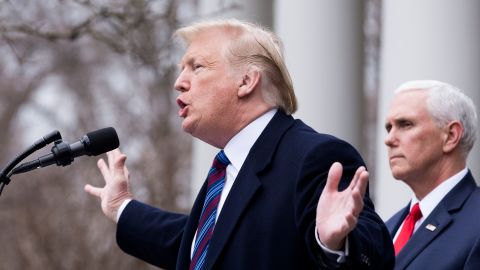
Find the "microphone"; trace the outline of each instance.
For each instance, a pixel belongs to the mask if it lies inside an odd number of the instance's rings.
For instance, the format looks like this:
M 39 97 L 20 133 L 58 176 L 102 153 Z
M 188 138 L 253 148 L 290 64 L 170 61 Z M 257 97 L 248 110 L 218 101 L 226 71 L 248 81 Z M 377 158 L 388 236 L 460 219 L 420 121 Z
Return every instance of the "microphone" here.
M 27 172 L 37 168 L 44 167 L 54 164 L 58 166 L 66 166 L 72 163 L 75 158 L 83 155 L 92 156 L 96 156 L 119 147 L 119 140 L 115 129 L 111 127 L 105 128 L 90 132 L 85 135 L 79 140 L 71 144 L 60 140 L 55 141 L 55 145 L 51 148 L 51 153 L 47 154 L 29 162 L 23 163 L 14 169 L 13 169 L 12 174 L 17 174 Z
M 63 139 L 59 131 L 57 130 L 51 132 L 35 142 L 33 145 L 33 147 L 32 152 L 33 152 L 40 149 L 49 144 L 55 141 Z

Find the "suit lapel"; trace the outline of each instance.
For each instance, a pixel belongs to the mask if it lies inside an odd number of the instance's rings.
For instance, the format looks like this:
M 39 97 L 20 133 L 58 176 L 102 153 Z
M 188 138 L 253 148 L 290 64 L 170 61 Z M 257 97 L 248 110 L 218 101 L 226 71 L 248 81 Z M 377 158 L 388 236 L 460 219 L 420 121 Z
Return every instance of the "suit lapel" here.
M 260 188 L 261 184 L 259 180 L 255 174 L 250 171 L 242 174 L 242 179 L 237 178 L 234 185 L 227 198 L 228 202 L 226 201 L 218 220 L 215 226 L 214 233 L 210 242 L 204 269 L 211 269 L 226 244 L 228 239 L 232 233 L 236 224 L 240 219 L 243 212 L 252 198 L 253 198 L 257 190 Z M 241 180 L 241 184 L 237 185 L 237 180 Z
M 393 239 L 395 235 L 403 221 L 405 219 L 409 212 L 410 204 L 398 212 L 386 222 L 387 227 L 390 233 L 391 238 Z
M 189 269 L 190 262 L 191 248 L 192 241 L 197 229 L 205 196 L 206 195 L 207 184 L 205 180 L 194 203 L 185 227 L 182 239 L 179 250 L 179 254 L 177 260 L 177 265 L 176 269 Z
M 288 128 L 294 123 L 293 117 L 285 115 L 282 111 L 278 111 L 252 147 L 235 181 L 222 209 L 218 220 L 210 243 L 204 269 L 211 269 L 223 250 L 233 232 L 236 225 L 241 219 L 243 213 L 254 196 L 261 187 L 261 180 L 257 175 L 269 165 L 271 161 L 276 148 L 281 138 Z
M 437 237 L 452 220 L 452 219 L 448 211 L 443 204 L 439 204 L 426 220 L 424 221 L 399 253 L 396 258 L 396 269 L 403 269 L 423 250 Z M 437 228 L 432 231 L 425 227 L 429 224 L 433 225 Z
M 466 176 L 446 195 L 413 235 L 401 251 L 396 258 L 396 262 L 395 269 L 405 269 L 436 237 L 442 233 L 451 222 L 454 222 L 454 218 L 453 213 L 460 210 L 466 200 L 476 186 L 470 171 Z M 432 224 L 435 228 L 432 231 Z

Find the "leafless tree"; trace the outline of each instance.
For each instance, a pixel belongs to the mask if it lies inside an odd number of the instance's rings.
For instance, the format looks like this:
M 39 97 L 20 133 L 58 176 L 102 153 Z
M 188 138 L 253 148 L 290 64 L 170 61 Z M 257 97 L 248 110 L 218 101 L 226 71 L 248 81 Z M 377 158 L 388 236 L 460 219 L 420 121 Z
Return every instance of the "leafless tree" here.
M 172 87 L 176 66 L 176 49 L 171 38 L 172 31 L 184 20 L 194 16 L 195 1 L 117 0 L 52 0 L 38 1 L 0 1 L 0 116 L 1 167 L 34 141 L 53 129 L 60 130 L 64 138 L 72 142 L 86 132 L 107 126 L 115 127 L 120 138 L 122 150 L 129 156 L 127 164 L 132 172 L 133 190 L 139 199 L 170 210 L 186 211 L 189 206 L 189 169 L 190 138 L 181 131 L 179 121 L 176 117 Z M 0 198 L 0 269 L 151 269 L 146 264 L 123 254 L 115 244 L 115 226 L 103 217 L 98 203 L 82 191 L 86 183 L 103 184 L 94 159 L 79 158 L 68 168 L 49 168 L 14 176 Z

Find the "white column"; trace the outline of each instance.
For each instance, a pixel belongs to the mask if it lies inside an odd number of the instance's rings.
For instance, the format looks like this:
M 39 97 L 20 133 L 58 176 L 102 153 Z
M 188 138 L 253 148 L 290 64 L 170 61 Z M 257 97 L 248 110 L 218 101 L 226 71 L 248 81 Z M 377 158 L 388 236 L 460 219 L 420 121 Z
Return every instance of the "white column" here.
M 329 133 L 348 141 L 357 147 L 361 147 L 362 97 L 363 79 L 362 81 L 363 51 L 362 41 L 363 7 L 362 1 L 314 0 L 276 0 L 275 4 L 274 29 L 283 41 L 285 46 L 286 59 L 293 81 L 300 108 L 294 117 L 299 118 L 320 132 Z
M 272 21 L 272 0 L 260 0 L 262 1 L 252 0 L 199 0 L 199 8 L 201 17 L 208 18 L 235 18 L 259 23 L 268 27 L 271 27 Z M 194 200 L 201 186 L 205 180 L 209 169 L 216 154 L 219 150 L 197 139 L 194 139 L 192 150 L 192 189 L 191 187 L 192 200 Z
M 480 75 L 480 37 L 478 28 L 480 24 L 480 1 L 474 0 L 460 0 L 456 1 L 446 0 L 384 0 L 383 5 L 381 83 L 380 95 L 377 155 L 376 194 L 377 201 L 376 206 L 382 218 L 386 219 L 406 204 L 411 196 L 411 192 L 403 182 L 394 180 L 391 175 L 387 159 L 386 150 L 383 140 L 386 134 L 383 125 L 388 106 L 393 96 L 393 90 L 401 83 L 408 80 L 421 79 L 435 79 L 450 83 L 462 89 L 480 106 Z M 476 146 L 470 155 L 469 163 L 476 179 L 480 181 L 480 148 L 477 140 Z

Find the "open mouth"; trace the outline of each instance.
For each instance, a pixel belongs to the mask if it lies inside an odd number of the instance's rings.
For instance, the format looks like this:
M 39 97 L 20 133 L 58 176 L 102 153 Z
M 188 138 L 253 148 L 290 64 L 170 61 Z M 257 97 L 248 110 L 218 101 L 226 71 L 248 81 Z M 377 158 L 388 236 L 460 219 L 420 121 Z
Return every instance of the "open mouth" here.
M 176 100 L 178 105 L 180 109 L 178 113 L 179 116 L 181 117 L 185 117 L 187 113 L 187 106 L 189 105 L 184 102 L 179 98 L 177 98 L 177 100 Z
M 185 108 L 187 106 L 181 99 L 177 99 L 177 103 L 180 108 L 181 109 Z

